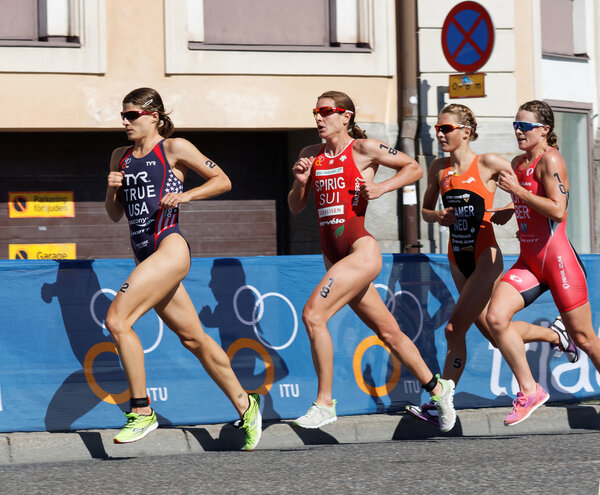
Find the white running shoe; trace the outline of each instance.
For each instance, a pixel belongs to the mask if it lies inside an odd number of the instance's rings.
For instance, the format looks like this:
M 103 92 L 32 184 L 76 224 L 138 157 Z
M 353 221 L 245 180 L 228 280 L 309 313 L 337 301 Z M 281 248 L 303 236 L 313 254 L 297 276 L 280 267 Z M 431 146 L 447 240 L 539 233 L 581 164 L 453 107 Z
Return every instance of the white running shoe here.
M 561 316 L 557 316 L 553 323 L 548 327 L 558 335 L 559 341 L 558 346 L 551 346 L 554 350 L 558 349 L 564 353 L 570 363 L 574 363 L 578 361 L 578 349 L 572 341 L 562 320 Z
M 432 396 L 431 399 L 434 403 L 438 412 L 440 430 L 443 432 L 448 432 L 454 427 L 456 420 L 456 412 L 453 403 L 453 398 L 455 387 L 453 380 L 446 380 L 441 378 L 437 374 L 438 381 L 442 387 L 442 393 L 439 395 Z
M 335 406 L 338 401 L 334 399 L 331 407 L 323 406 L 314 402 L 305 415 L 302 416 L 295 420 L 293 424 L 308 429 L 316 429 L 328 424 L 335 422 L 337 419 Z

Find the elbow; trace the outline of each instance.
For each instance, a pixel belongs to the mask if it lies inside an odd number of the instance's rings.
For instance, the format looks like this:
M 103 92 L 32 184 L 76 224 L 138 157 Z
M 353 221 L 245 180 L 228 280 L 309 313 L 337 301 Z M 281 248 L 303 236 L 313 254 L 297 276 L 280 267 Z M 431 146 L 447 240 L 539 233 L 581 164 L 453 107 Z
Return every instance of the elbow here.
M 413 182 L 416 182 L 422 178 L 424 174 L 422 169 L 416 161 L 413 161 L 410 166 L 411 166 L 411 171 L 413 178 Z
M 566 218 L 566 212 L 562 212 L 561 214 L 556 214 L 549 217 L 552 221 L 558 223 L 562 223 Z
M 226 193 L 232 190 L 232 185 L 231 181 L 228 177 L 224 177 L 223 183 L 222 186 L 222 193 Z
M 288 204 L 290 212 L 291 212 L 294 216 L 299 214 L 302 210 L 303 208 L 290 204 Z

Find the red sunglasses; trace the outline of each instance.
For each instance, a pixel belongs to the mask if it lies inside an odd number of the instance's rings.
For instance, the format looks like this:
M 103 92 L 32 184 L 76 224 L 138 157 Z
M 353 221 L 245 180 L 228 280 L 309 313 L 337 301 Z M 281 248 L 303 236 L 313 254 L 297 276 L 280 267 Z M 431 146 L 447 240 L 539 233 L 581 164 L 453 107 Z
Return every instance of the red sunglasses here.
M 140 116 L 145 115 L 149 115 L 155 112 L 151 111 L 130 110 L 132 111 L 120 112 L 121 118 L 123 120 L 125 119 L 131 122 L 139 118 Z
M 456 129 L 467 128 L 471 129 L 471 126 L 462 125 L 450 124 L 437 124 L 434 126 L 437 134 L 437 132 L 443 132 L 441 133 L 446 134 Z
M 324 107 L 319 107 L 312 110 L 313 114 L 316 118 L 317 113 L 318 114 L 322 117 L 326 117 L 331 115 L 334 113 L 343 113 L 347 112 L 353 115 L 352 111 L 337 107 L 332 107 L 326 106 Z

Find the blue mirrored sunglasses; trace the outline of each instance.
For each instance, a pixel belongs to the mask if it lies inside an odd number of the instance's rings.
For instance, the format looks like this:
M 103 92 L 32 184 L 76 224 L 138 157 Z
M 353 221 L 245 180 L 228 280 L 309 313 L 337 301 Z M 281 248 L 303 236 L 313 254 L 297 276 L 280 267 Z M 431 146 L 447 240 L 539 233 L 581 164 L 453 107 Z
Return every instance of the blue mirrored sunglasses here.
M 513 127 L 516 132 L 516 130 L 520 130 L 523 132 L 529 131 L 537 127 L 544 127 L 544 124 L 524 121 L 514 121 L 513 123 Z

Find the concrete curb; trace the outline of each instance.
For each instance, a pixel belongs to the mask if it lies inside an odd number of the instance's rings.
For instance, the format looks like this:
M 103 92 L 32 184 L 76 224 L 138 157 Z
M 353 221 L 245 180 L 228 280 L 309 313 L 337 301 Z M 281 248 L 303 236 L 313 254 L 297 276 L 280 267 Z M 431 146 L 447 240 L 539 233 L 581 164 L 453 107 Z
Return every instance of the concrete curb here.
M 510 409 L 504 408 L 459 410 L 457 424 L 451 432 L 444 434 L 431 425 L 421 422 L 404 413 L 338 417 L 337 421 L 320 429 L 308 430 L 293 426 L 291 421 L 265 422 L 263 426 L 263 434 L 257 450 L 302 448 L 308 445 L 377 442 L 450 436 L 454 437 L 503 436 L 567 433 L 574 431 L 600 431 L 600 404 L 553 404 L 539 409 L 529 419 L 518 425 L 511 427 L 504 426 L 503 420 Z M 42 432 L 21 432 L 0 434 L 0 464 L 17 464 L 70 461 L 197 453 L 201 452 L 240 449 L 243 443 L 243 434 L 228 424 L 216 424 L 179 427 L 161 427 L 141 441 L 123 445 L 114 445 L 113 438 L 118 430 L 86 430 L 56 433 Z

